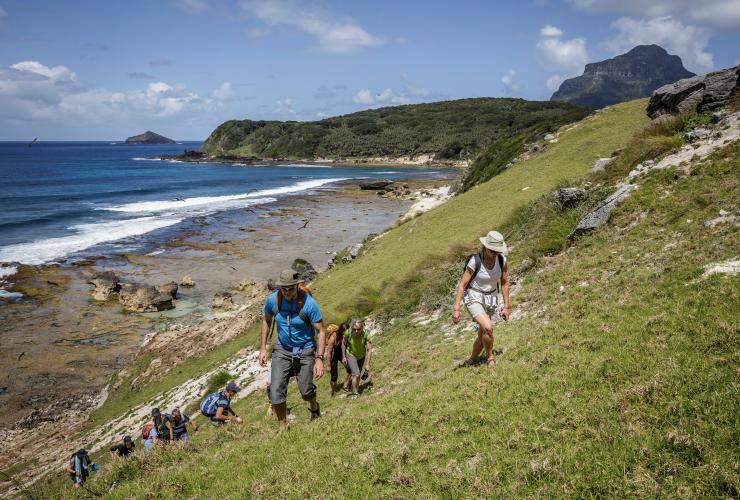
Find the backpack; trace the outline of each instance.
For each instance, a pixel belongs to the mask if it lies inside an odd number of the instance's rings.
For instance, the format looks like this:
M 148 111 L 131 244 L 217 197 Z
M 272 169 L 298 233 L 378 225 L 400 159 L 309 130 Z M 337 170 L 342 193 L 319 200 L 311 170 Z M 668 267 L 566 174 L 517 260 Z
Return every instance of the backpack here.
M 151 431 L 154 427 L 154 423 L 150 421 L 145 424 L 144 425 L 142 429 L 142 439 L 146 441 L 149 437 Z
M 201 403 L 200 407 L 202 415 L 209 417 L 213 417 L 216 413 L 216 409 L 217 401 L 219 400 L 220 392 L 214 392 L 206 396 Z
M 465 288 L 466 292 L 479 272 L 482 265 L 482 257 L 479 251 L 468 256 L 465 261 L 463 272 L 467 268 L 467 264 L 471 257 L 474 259 L 474 269 L 471 278 Z M 505 263 L 505 257 L 500 252 L 497 257 L 498 262 L 503 276 L 504 267 Z M 500 280 L 497 286 L 497 292 L 500 292 Z
M 82 476 L 86 477 L 88 473 L 88 467 L 90 462 L 90 458 L 86 450 L 81 449 L 71 455 L 70 462 L 70 469 L 76 470 L 76 460 L 79 459 L 80 463 L 80 468 Z
M 307 296 L 312 296 L 311 290 L 303 285 L 299 285 L 297 296 L 298 315 L 304 323 L 311 323 L 303 310 Z M 273 318 L 270 327 L 269 339 L 271 339 L 273 334 L 274 328 L 276 324 L 276 318 L 281 309 L 282 301 L 283 297 L 282 293 L 279 289 L 277 293 L 275 306 L 272 311 Z

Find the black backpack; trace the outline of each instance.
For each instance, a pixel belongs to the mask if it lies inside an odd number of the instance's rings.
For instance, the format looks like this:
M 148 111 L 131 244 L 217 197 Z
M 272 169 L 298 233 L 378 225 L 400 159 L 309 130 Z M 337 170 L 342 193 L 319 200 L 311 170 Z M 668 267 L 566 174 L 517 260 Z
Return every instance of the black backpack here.
M 467 269 L 467 264 L 471 257 L 474 259 L 474 267 L 471 279 L 468 283 L 465 288 L 466 292 L 470 286 L 480 270 L 482 263 L 482 257 L 479 251 L 468 256 L 465 261 L 463 272 Z M 503 276 L 504 267 L 505 263 L 505 257 L 500 252 L 497 257 L 498 262 Z M 498 292 L 500 292 L 500 280 L 497 285 L 498 287 Z

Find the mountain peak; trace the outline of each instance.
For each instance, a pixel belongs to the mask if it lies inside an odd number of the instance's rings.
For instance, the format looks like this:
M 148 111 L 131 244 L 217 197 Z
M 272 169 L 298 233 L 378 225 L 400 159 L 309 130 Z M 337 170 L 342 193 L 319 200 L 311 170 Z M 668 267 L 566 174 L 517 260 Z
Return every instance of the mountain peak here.
M 685 69 L 679 56 L 671 55 L 661 46 L 654 45 L 638 45 L 626 53 L 607 60 L 587 64 L 582 76 L 565 80 L 551 98 L 551 100 L 564 101 L 596 108 L 648 96 L 660 86 L 696 75 Z

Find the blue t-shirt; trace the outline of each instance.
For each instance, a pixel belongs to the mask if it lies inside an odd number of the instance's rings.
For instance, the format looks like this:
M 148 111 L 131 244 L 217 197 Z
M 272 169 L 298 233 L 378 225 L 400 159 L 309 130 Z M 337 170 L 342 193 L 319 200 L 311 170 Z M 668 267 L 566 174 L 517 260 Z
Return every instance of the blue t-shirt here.
M 306 294 L 305 302 L 302 310 L 310 322 L 306 323 L 300 318 L 297 300 L 289 301 L 284 297 L 281 301 L 281 309 L 276 316 L 278 339 L 279 344 L 286 349 L 315 347 L 313 323 L 322 322 L 322 317 L 317 303 L 311 296 Z M 277 300 L 277 291 L 268 296 L 263 309 L 265 314 L 273 315 Z

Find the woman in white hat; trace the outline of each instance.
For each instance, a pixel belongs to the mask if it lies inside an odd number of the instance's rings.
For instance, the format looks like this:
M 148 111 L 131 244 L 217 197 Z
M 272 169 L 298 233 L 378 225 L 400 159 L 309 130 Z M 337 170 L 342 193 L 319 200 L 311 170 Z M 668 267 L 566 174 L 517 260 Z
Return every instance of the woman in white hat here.
M 493 351 L 493 318 L 499 308 L 498 292 L 501 291 L 503 298 L 503 307 L 500 311 L 500 315 L 508 321 L 509 294 L 508 273 L 508 265 L 505 255 L 509 252 L 503 237 L 498 231 L 491 231 L 484 237 L 479 238 L 482 244 L 481 251 L 468 257 L 463 275 L 457 287 L 452 317 L 454 324 L 460 321 L 460 306 L 463 301 L 474 322 L 478 323 L 478 335 L 473 345 L 472 353 L 466 364 L 471 365 L 476 363 L 482 350 L 485 349 L 488 366 L 493 366 L 495 362 Z

